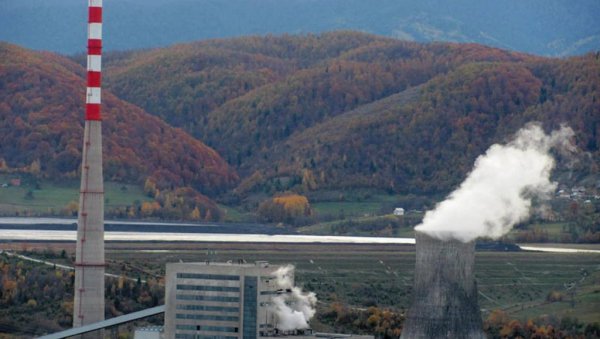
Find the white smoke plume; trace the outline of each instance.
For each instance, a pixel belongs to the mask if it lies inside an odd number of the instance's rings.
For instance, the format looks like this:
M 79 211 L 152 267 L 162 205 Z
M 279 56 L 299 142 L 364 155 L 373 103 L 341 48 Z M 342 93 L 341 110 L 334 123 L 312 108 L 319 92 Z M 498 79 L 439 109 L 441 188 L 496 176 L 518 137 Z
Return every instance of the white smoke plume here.
M 315 308 L 317 300 L 316 296 L 313 292 L 305 293 L 300 288 L 293 286 L 293 279 L 292 274 L 294 266 L 288 265 L 278 269 L 275 273 L 277 287 L 285 291 L 291 292 L 281 294 L 273 298 L 273 310 L 277 317 L 277 326 L 280 330 L 287 331 L 297 329 L 305 329 L 309 328 L 308 321 L 313 317 L 316 312 Z
M 293 287 L 293 277 L 292 273 L 294 269 L 294 265 L 287 265 L 281 267 L 277 270 L 274 273 L 274 274 L 276 278 L 276 283 L 278 287 L 284 289 Z
M 553 147 L 562 152 L 566 151 L 573 152 L 574 148 L 570 141 L 575 133 L 568 127 L 564 126 L 547 136 L 538 124 L 530 124 L 518 131 L 514 139 L 506 145 L 494 144 L 485 153 L 477 158 L 472 171 L 461 185 L 433 210 L 427 212 L 422 223 L 414 229 L 444 240 L 455 239 L 467 242 L 479 237 L 499 238 L 510 231 L 515 224 L 529 218 L 533 197 L 543 198 L 555 190 L 556 184 L 550 181 L 550 174 L 556 163 L 549 152 Z

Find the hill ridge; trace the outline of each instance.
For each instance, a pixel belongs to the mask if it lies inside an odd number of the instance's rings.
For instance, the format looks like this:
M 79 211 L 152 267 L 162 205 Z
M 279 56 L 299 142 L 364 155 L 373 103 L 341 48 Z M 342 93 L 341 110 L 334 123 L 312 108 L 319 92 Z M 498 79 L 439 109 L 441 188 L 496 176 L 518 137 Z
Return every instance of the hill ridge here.
M 0 145 L 0 156 L 5 167 L 31 172 L 35 175 L 52 179 L 76 177 L 80 166 L 85 81 L 82 77 L 85 72 L 82 67 L 63 57 L 47 52 L 35 52 L 9 44 L 0 44 L 0 89 L 0 112 L 3 141 Z M 202 193 L 213 196 L 229 188 L 237 182 L 238 176 L 214 150 L 188 135 L 182 130 L 174 128 L 136 106 L 119 99 L 108 90 L 104 90 L 103 96 L 104 124 L 104 172 L 107 179 L 141 184 L 150 177 L 160 189 L 170 189 L 189 186 Z

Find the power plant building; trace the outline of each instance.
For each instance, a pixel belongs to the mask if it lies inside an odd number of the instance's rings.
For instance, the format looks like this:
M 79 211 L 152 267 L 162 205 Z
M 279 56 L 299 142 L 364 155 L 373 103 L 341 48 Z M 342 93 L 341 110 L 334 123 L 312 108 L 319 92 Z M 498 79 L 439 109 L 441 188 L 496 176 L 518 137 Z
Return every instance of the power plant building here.
M 266 262 L 246 263 L 223 263 L 202 262 L 198 263 L 172 263 L 166 265 L 166 301 L 164 334 L 166 338 L 187 339 L 207 338 L 232 339 L 242 338 L 249 339 L 275 334 L 277 325 L 277 317 L 272 306 L 272 299 L 278 295 L 291 292 L 280 289 L 275 274 L 280 267 Z M 293 282 L 293 270 L 285 277 Z

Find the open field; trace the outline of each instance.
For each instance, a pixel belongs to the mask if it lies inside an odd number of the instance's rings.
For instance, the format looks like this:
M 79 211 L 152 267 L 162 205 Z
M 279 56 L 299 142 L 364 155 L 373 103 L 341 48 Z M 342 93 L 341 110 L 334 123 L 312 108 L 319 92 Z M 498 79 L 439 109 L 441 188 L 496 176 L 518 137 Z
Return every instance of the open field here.
M 339 300 L 357 307 L 376 305 L 405 309 L 410 305 L 415 257 L 412 246 L 372 245 L 259 245 L 245 244 L 229 245 L 197 244 L 177 248 L 176 252 L 141 253 L 135 249 L 113 248 L 106 253 L 111 260 L 130 262 L 135 265 L 144 265 L 159 272 L 166 262 L 211 260 L 220 261 L 243 259 L 248 261 L 267 260 L 275 264 L 294 264 L 297 268 L 297 282 L 306 289 L 316 292 L 320 300 L 326 303 Z M 488 297 L 480 296 L 480 306 L 486 311 L 502 308 L 515 317 L 547 315 L 549 309 L 556 315 L 572 315 L 589 322 L 600 318 L 600 254 L 557 254 L 522 252 L 477 252 L 475 273 L 480 292 Z M 575 296 L 575 308 L 571 308 L 570 299 L 550 304 L 545 303 L 547 295 L 554 290 L 566 294 L 565 284 L 579 281 Z
M 58 214 L 71 202 L 77 202 L 79 198 L 79 183 L 75 181 L 68 183 L 41 182 L 37 186 L 25 180 L 21 186 L 0 187 L 0 215 L 15 215 L 16 212 L 23 214 L 24 211 L 28 211 L 35 215 L 54 215 Z M 136 201 L 146 201 L 151 200 L 143 192 L 139 186 L 112 182 L 105 182 L 105 207 L 108 211 L 113 208 L 131 205 Z M 8 182 L 9 176 L 3 174 L 0 178 L 0 183 Z
M 293 264 L 297 267 L 296 282 L 306 289 L 316 292 L 323 308 L 333 301 L 340 301 L 359 308 L 375 305 L 403 310 L 410 306 L 415 255 L 413 246 L 407 245 L 256 244 L 197 243 L 107 243 L 106 257 L 109 263 L 109 272 L 143 279 L 153 275 L 163 276 L 165 263 L 184 261 L 222 261 L 243 259 L 247 261 L 266 260 L 274 264 Z M 600 317 L 600 254 L 562 254 L 527 252 L 477 252 L 475 273 L 480 293 L 479 299 L 484 318 L 493 309 L 503 309 L 512 317 L 522 319 L 547 315 L 576 317 L 585 322 L 597 321 Z M 41 255 L 44 251 L 58 253 L 64 248 L 70 254 L 73 250 L 73 243 L 54 244 L 40 243 L 20 244 L 0 243 L 2 249 L 34 250 Z M 546 302 L 547 297 L 550 292 L 558 292 L 563 296 L 562 301 Z M 574 295 L 567 288 L 573 286 Z M 61 261 L 68 264 L 69 259 Z
M 381 214 L 381 211 L 384 203 L 379 201 L 357 202 L 346 202 L 320 202 L 311 204 L 311 206 L 318 215 L 330 215 L 336 218 L 353 216 L 354 217 L 360 216 Z
M 255 216 L 248 212 L 241 211 L 237 208 L 220 204 L 218 204 L 219 209 L 223 212 L 223 221 L 228 222 L 244 222 L 248 220 L 256 220 Z
M 391 214 L 396 207 L 401 207 L 407 210 L 423 210 L 431 201 L 432 197 L 421 197 L 396 194 L 386 194 L 381 192 L 365 190 L 354 190 L 356 191 L 338 192 L 340 199 L 333 199 L 331 191 L 327 196 L 327 200 L 317 196 L 320 194 L 315 193 L 317 201 L 311 203 L 312 209 L 320 216 L 328 215 L 335 218 L 359 217 Z
M 538 227 L 543 229 L 544 231 L 548 232 L 549 237 L 559 239 L 560 235 L 566 232 L 565 229 L 567 227 L 567 223 L 563 222 L 551 222 L 547 223 L 543 223 L 543 224 L 538 223 L 534 223 L 528 226 L 531 229 Z
M 330 235 L 377 236 L 414 237 L 414 227 L 422 217 L 422 213 L 414 213 L 403 217 L 398 217 L 392 214 L 377 216 L 365 216 L 319 223 L 298 228 L 299 232 L 304 234 L 319 235 Z

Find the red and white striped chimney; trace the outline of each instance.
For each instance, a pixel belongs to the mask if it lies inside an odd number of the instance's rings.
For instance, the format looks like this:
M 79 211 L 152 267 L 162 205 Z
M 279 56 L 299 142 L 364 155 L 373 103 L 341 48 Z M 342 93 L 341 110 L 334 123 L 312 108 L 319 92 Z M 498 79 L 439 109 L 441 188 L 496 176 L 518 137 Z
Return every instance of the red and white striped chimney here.
M 89 0 L 88 33 L 88 47 L 87 70 L 87 91 L 85 117 L 86 120 L 101 120 L 100 108 L 101 100 L 101 64 L 102 42 L 102 0 Z
M 75 265 L 75 280 L 73 326 L 78 327 L 104 320 L 104 279 L 105 267 L 104 244 L 104 196 L 102 162 L 101 96 L 101 62 L 102 40 L 102 0 L 89 0 L 88 41 L 87 74 L 87 81 L 84 136 L 82 158 L 81 179 Z M 104 334 L 100 331 L 84 335 L 85 338 L 102 338 Z

